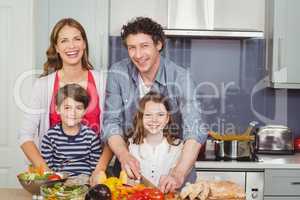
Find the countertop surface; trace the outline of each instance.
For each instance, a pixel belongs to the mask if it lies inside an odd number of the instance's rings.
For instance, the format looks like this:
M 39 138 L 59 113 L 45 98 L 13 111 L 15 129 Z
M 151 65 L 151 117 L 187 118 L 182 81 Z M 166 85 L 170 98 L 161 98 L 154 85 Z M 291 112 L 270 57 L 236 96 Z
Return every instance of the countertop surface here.
M 276 169 L 300 169 L 300 153 L 297 153 L 293 155 L 258 155 L 258 162 L 242 161 L 197 161 L 195 166 L 200 169 L 201 168 L 212 168 L 216 169 L 220 168 L 227 169 Z
M 0 188 L 0 199 L 7 200 L 31 200 L 32 198 L 31 194 L 26 191 L 22 189 L 2 188 Z

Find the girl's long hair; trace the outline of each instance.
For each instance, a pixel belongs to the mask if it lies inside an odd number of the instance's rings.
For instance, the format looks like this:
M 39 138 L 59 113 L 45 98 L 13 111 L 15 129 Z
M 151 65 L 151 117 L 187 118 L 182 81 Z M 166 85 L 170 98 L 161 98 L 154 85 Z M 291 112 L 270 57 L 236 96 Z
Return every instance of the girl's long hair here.
M 80 31 L 82 37 L 86 45 L 86 46 L 82 59 L 81 58 L 83 68 L 88 70 L 94 68 L 89 60 L 89 52 L 88 41 L 85 30 L 84 29 L 80 23 L 74 19 L 70 18 L 64 18 L 57 22 L 53 29 L 51 33 L 50 40 L 50 44 L 46 52 L 47 58 L 46 62 L 44 64 L 44 70 L 42 75 L 40 77 L 45 76 L 62 68 L 62 61 L 58 53 L 57 52 L 55 47 L 57 44 L 58 37 L 60 32 L 63 27 L 68 26 L 75 28 Z
M 156 103 L 160 103 L 164 105 L 167 111 L 169 116 L 169 120 L 166 126 L 163 131 L 163 135 L 167 140 L 170 145 L 175 145 L 175 146 L 180 144 L 180 140 L 178 140 L 179 136 L 178 133 L 178 129 L 171 127 L 176 127 L 173 120 L 171 115 L 170 114 L 170 107 L 168 102 L 168 98 L 167 98 L 156 92 L 151 91 L 145 95 L 139 102 L 138 106 L 138 110 L 135 115 L 133 121 L 133 128 L 129 130 L 128 135 L 127 141 L 130 137 L 131 138 L 133 143 L 136 144 L 142 144 L 143 140 L 146 136 L 146 134 L 145 129 L 143 123 L 143 117 L 146 103 L 151 101 Z

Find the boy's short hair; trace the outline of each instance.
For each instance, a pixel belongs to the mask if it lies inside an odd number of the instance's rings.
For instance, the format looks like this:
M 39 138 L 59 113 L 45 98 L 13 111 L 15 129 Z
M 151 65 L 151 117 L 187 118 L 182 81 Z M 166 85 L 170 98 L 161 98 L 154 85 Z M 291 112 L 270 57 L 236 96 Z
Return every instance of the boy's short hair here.
M 71 98 L 76 101 L 79 102 L 83 103 L 85 109 L 87 108 L 90 100 L 90 98 L 86 90 L 78 84 L 66 84 L 66 85 L 59 89 L 56 95 L 56 106 L 59 107 L 60 107 L 63 101 L 67 98 Z

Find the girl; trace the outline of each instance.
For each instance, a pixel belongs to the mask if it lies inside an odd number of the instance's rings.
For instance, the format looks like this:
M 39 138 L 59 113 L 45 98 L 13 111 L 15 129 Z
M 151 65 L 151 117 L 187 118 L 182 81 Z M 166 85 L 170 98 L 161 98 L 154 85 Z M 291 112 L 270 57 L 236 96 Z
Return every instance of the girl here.
M 140 163 L 141 173 L 144 176 L 154 184 L 158 186 L 162 177 L 167 176 L 172 169 L 172 168 L 176 166 L 178 159 L 182 151 L 183 145 L 181 141 L 178 137 L 179 136 L 177 132 L 176 124 L 173 124 L 172 116 L 170 114 L 170 108 L 167 99 L 155 92 L 149 92 L 139 101 L 139 108 L 134 118 L 133 124 L 133 128 L 130 133 L 131 138 L 129 140 L 129 152 L 138 159 Z

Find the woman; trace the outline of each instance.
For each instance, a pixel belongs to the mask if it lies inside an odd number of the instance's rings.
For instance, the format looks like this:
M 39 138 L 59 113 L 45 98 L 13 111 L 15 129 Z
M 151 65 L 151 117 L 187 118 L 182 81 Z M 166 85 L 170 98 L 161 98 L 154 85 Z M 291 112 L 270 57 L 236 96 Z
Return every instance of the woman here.
M 50 127 L 54 126 L 60 122 L 60 117 L 55 108 L 55 102 L 54 98 L 58 90 L 66 84 L 76 83 L 85 88 L 90 96 L 91 100 L 84 118 L 83 123 L 90 127 L 99 135 L 100 132 L 102 105 L 104 101 L 102 93 L 104 90 L 104 82 L 105 78 L 100 77 L 100 73 L 93 70 L 93 67 L 89 60 L 89 53 L 87 36 L 81 24 L 75 20 L 70 18 L 65 18 L 56 23 L 52 31 L 50 38 L 50 45 L 47 51 L 47 60 L 44 65 L 44 71 L 40 78 L 34 83 L 30 106 L 36 112 L 26 113 L 25 115 L 22 127 L 19 133 L 19 139 L 22 150 L 34 166 L 40 166 L 47 169 L 46 163 L 43 159 L 34 141 L 37 132 L 38 134 L 38 143 L 40 146 L 42 137 Z M 91 178 L 96 177 L 97 171 L 105 170 L 112 156 L 111 150 L 106 145 L 97 166 Z

